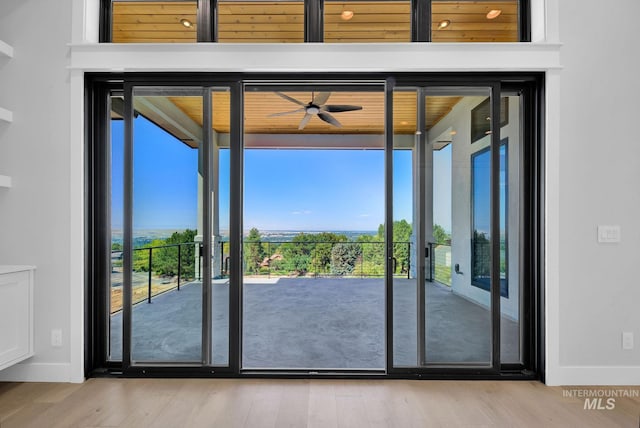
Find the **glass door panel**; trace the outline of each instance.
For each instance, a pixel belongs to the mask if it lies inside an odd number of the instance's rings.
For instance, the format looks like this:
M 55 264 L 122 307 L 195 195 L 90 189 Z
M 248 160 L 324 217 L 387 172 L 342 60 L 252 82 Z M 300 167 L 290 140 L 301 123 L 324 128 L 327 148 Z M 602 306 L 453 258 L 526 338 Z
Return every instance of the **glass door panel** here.
M 522 130 L 521 125 L 521 96 L 516 93 L 507 93 L 503 92 L 501 101 L 500 166 L 500 248 L 501 338 L 501 362 L 509 364 L 519 364 L 523 363 L 521 310 L 523 298 L 522 280 L 520 282 L 520 247 L 521 213 L 520 182 L 521 172 L 520 167 Z
M 393 257 L 395 261 L 401 235 L 405 229 L 409 232 L 408 258 L 410 268 L 405 276 L 393 277 L 393 364 L 395 368 L 410 367 L 434 368 L 442 366 L 493 368 L 493 340 L 494 328 L 492 308 L 491 277 L 491 158 L 483 155 L 490 152 L 492 136 L 490 105 L 491 88 L 452 87 L 428 88 L 395 88 L 393 95 L 394 131 L 393 170 Z M 482 239 L 484 252 L 474 251 L 474 243 Z M 484 274 L 475 275 L 481 257 Z
M 393 364 L 397 367 L 415 367 L 418 363 L 419 342 L 417 329 L 418 325 L 418 273 L 417 237 L 415 229 L 417 212 L 416 207 L 416 190 L 417 159 L 416 150 L 419 138 L 417 117 L 418 97 L 418 89 L 410 88 L 400 88 L 393 91 L 393 180 L 393 246 Z
M 381 370 L 385 368 L 384 217 L 385 213 L 384 174 L 384 88 L 382 84 L 343 87 L 309 84 L 295 86 L 251 85 L 245 88 L 244 127 L 244 178 L 242 316 L 242 369 L 350 370 Z
M 200 256 L 202 244 L 198 238 L 199 220 L 201 213 L 203 165 L 201 160 L 204 135 L 202 121 L 203 115 L 202 88 L 134 88 L 133 93 L 133 199 L 131 297 L 131 364 L 158 363 L 202 363 L 203 262 Z
M 216 88 L 211 91 L 211 128 L 210 147 L 211 153 L 210 158 L 211 184 L 210 191 L 211 208 L 210 217 L 212 258 L 211 263 L 211 364 L 215 366 L 229 366 L 229 314 L 230 308 L 229 304 L 230 292 L 229 275 L 230 245 L 229 241 L 230 233 L 230 121 L 231 114 L 230 101 L 230 92 L 228 88 Z
M 482 257 L 483 272 L 490 274 L 491 260 L 491 169 L 490 158 L 478 157 L 478 153 L 488 152 L 491 142 L 491 123 L 490 100 L 490 88 L 456 88 L 434 89 L 428 88 L 425 99 L 428 150 L 433 158 L 433 166 L 429 173 L 432 185 L 427 187 L 427 198 L 433 206 L 423 214 L 427 222 L 434 255 L 431 281 L 426 283 L 425 302 L 425 364 L 492 366 L 492 321 L 490 283 L 491 275 L 482 275 L 482 286 L 476 277 L 477 265 L 475 261 Z M 482 240 L 482 255 L 477 251 Z
M 111 209 L 109 213 L 110 225 L 110 249 L 109 290 L 106 301 L 108 305 L 108 336 L 106 350 L 107 361 L 122 361 L 122 321 L 123 299 L 123 221 L 124 135 L 124 101 L 121 93 L 109 95 L 109 144 L 110 148 L 108 162 L 110 175 L 108 181 Z

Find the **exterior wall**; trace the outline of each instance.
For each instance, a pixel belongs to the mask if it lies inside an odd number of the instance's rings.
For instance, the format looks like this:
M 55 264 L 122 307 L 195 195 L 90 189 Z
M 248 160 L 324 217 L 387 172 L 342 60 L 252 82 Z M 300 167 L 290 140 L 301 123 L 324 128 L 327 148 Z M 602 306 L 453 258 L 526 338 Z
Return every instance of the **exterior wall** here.
M 82 381 L 83 323 L 83 71 L 283 71 L 468 71 L 525 70 L 546 72 L 546 198 L 545 286 L 546 294 L 546 371 L 548 384 L 640 384 L 640 349 L 622 351 L 620 332 L 634 331 L 639 342 L 640 311 L 636 307 L 640 299 L 635 269 L 639 253 L 636 243 L 640 235 L 640 193 L 635 189 L 640 181 L 640 146 L 635 131 L 640 91 L 636 64 L 640 40 L 631 33 L 640 10 L 640 1 L 618 0 L 606 8 L 615 17 L 615 25 L 602 25 L 602 4 L 575 0 L 534 0 L 534 43 L 521 45 L 425 46 L 232 46 L 96 46 L 98 0 L 3 0 L 0 4 L 0 38 L 17 48 L 14 59 L 0 58 L 0 103 L 14 112 L 13 124 L 0 123 L 0 173 L 14 177 L 12 189 L 0 189 L 0 262 L 4 264 L 37 264 L 35 301 L 36 321 L 35 358 L 0 374 L 0 380 Z M 617 224 L 622 226 L 622 243 L 612 245 L 596 243 L 597 224 Z M 50 329 L 63 329 L 63 348 L 50 347 Z

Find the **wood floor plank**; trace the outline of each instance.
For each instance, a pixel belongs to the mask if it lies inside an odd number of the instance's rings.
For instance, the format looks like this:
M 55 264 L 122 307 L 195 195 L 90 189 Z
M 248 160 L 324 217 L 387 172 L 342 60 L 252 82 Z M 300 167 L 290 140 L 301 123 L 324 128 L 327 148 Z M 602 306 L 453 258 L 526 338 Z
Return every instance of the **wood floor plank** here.
M 293 428 L 306 426 L 309 410 L 310 381 L 306 380 L 302 381 L 286 381 L 283 387 L 281 398 L 277 414 L 276 423 L 276 427 L 281 428 Z
M 312 428 L 332 428 L 338 426 L 338 422 L 337 407 L 334 382 L 327 380 L 313 380 L 310 385 L 309 400 L 309 410 L 307 422 L 307 427 Z
M 193 379 L 92 379 L 81 385 L 22 383 L 0 383 L 0 427 L 196 427 L 403 427 L 538 427 L 639 427 L 640 423 L 640 397 L 616 397 L 614 409 L 585 409 L 585 398 L 564 394 L 568 388 L 549 387 L 537 382 L 433 381 L 385 380 L 341 380 Z M 613 390 L 640 391 L 640 387 L 609 387 Z M 607 387 L 591 387 L 594 391 L 607 393 Z M 590 389 L 576 386 L 576 390 L 584 391 Z

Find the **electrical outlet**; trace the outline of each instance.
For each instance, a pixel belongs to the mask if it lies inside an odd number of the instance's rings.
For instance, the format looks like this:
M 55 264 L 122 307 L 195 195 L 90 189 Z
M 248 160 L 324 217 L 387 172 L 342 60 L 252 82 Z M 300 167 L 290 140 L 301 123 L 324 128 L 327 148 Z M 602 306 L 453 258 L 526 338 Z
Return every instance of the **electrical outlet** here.
M 623 332 L 622 335 L 622 348 L 625 350 L 630 350 L 634 348 L 634 336 L 633 332 Z
M 62 347 L 62 330 L 58 329 L 53 329 L 51 332 L 51 346 L 56 347 Z
M 621 243 L 621 229 L 619 225 L 598 225 L 598 243 Z

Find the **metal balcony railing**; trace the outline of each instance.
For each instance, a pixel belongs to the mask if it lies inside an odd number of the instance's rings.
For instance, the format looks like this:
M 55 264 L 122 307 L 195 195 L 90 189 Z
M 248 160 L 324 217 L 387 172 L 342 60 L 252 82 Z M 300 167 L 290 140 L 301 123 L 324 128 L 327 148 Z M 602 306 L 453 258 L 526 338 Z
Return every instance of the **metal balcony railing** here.
M 286 276 L 383 278 L 385 274 L 385 242 L 329 242 L 323 241 L 303 242 L 283 241 L 243 242 L 243 274 L 247 276 L 270 277 Z M 202 244 L 198 242 L 183 243 L 149 247 L 133 248 L 133 305 L 144 301 L 151 303 L 153 297 L 174 289 L 178 290 L 186 281 L 201 280 L 202 264 L 201 250 Z M 429 279 L 451 286 L 451 247 L 445 244 L 429 243 Z M 392 246 L 392 270 L 394 276 L 410 278 L 416 274 L 411 272 L 411 242 L 394 242 Z M 112 250 L 111 297 L 111 313 L 119 311 L 122 307 L 122 251 Z M 229 272 L 229 242 L 221 241 L 213 253 L 213 277 L 227 277 Z

